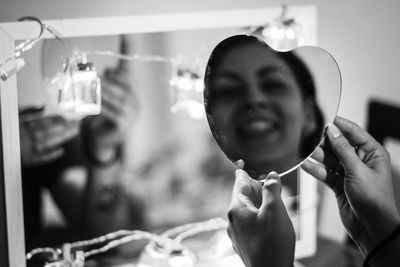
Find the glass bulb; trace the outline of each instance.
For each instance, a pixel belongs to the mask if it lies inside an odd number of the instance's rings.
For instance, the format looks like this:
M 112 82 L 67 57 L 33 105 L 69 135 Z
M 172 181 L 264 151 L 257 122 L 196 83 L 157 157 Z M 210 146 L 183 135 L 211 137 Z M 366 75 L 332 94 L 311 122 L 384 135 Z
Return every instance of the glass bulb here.
M 171 112 L 174 113 L 182 112 L 186 114 L 191 118 L 200 120 L 204 118 L 205 114 L 203 102 L 204 83 L 200 76 L 190 70 L 186 68 L 178 68 L 176 71 L 176 75 L 170 81 L 172 97 L 172 101 Z
M 67 68 L 66 71 L 57 73 L 50 82 L 48 93 L 48 107 L 55 112 L 60 114 L 69 119 L 78 120 L 89 115 L 96 115 L 100 113 L 101 109 L 101 82 L 92 63 L 80 63 L 75 66 Z
M 142 253 L 136 265 L 134 266 L 143 267 L 193 267 L 195 260 L 195 256 L 188 250 L 182 247 L 180 250 L 172 251 L 165 247 L 157 245 L 155 242 L 150 242 L 145 248 Z
M 303 44 L 301 36 L 301 30 L 299 25 L 293 20 L 287 20 L 277 19 L 270 24 L 261 31 L 261 37 L 269 46 L 278 51 L 287 51 L 292 50 L 299 46 Z

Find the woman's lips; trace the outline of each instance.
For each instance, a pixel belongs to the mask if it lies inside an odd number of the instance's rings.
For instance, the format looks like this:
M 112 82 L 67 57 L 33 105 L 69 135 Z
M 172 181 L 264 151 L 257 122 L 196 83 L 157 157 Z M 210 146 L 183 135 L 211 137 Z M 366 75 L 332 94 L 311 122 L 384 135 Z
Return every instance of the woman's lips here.
M 238 132 L 240 136 L 248 138 L 249 137 L 266 137 L 274 132 L 277 128 L 277 124 L 272 120 L 264 118 L 248 118 L 248 119 L 241 123 L 240 124 L 238 128 Z

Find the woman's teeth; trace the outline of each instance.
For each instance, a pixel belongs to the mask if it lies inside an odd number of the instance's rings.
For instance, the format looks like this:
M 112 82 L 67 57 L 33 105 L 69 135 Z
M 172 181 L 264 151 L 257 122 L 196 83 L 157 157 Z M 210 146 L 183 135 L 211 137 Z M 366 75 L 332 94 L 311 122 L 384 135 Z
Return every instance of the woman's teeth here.
M 271 122 L 269 122 L 262 120 L 254 120 L 256 121 L 252 121 L 249 123 L 247 125 L 248 130 L 253 131 L 264 131 L 272 129 L 272 125 L 273 126 Z
M 270 132 L 275 128 L 274 123 L 270 121 L 262 119 L 253 119 L 249 121 L 242 125 L 241 130 L 242 133 L 248 136 L 255 136 L 268 134 Z

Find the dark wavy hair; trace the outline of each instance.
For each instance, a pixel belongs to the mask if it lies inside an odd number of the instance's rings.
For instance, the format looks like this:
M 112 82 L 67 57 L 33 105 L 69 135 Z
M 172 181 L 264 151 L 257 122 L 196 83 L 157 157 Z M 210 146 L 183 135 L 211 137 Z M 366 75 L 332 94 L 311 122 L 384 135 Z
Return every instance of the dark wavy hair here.
M 292 72 L 296 81 L 301 89 L 302 100 L 311 99 L 312 107 L 314 110 L 316 125 L 315 130 L 303 138 L 303 142 L 301 145 L 301 153 L 304 158 L 314 151 L 316 145 L 318 145 L 321 139 L 325 124 L 323 115 L 317 101 L 316 90 L 313 77 L 305 63 L 292 51 L 284 52 L 279 52 L 272 49 L 264 42 L 255 36 L 249 35 L 236 35 L 227 38 L 217 45 L 212 52 L 208 61 L 204 77 L 205 88 L 210 88 L 211 82 L 214 76 L 214 69 L 218 68 L 223 58 L 227 53 L 232 52 L 239 47 L 243 45 L 254 44 L 265 46 L 265 48 L 276 54 L 285 62 Z M 207 113 L 211 112 L 209 100 L 210 94 L 209 90 L 204 90 L 204 100 L 205 108 Z

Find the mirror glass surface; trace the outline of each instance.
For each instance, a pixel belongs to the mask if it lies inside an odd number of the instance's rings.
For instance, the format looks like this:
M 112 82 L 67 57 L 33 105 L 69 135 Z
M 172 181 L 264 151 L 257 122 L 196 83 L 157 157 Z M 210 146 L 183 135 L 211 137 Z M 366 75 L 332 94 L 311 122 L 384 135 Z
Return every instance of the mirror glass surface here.
M 215 47 L 211 54 L 206 68 L 205 79 L 204 101 L 208 122 L 214 137 L 220 147 L 231 161 L 235 162 L 240 159 L 244 161 L 244 169 L 255 179 L 262 179 L 269 171 L 275 171 L 283 175 L 287 174 L 299 166 L 302 161 L 310 155 L 323 139 L 325 126 L 333 121 L 336 115 L 341 93 L 341 78 L 340 71 L 333 57 L 322 48 L 310 46 L 303 46 L 287 52 L 278 52 L 269 47 L 265 42 L 254 36 L 248 35 L 235 35 L 225 39 Z

